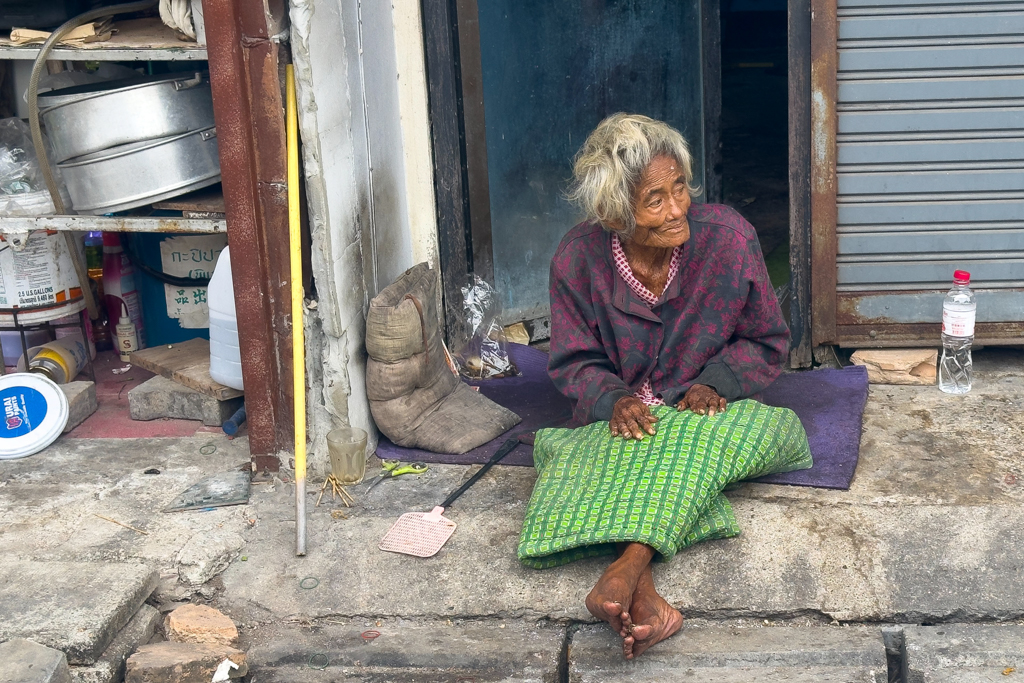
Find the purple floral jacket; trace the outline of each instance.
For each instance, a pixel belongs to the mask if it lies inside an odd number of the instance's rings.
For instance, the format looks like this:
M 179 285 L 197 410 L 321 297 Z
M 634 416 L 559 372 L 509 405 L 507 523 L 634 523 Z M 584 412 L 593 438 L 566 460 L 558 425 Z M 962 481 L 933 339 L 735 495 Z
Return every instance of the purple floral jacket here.
M 574 423 L 581 424 L 610 419 L 615 401 L 636 391 L 649 376 L 654 393 L 674 406 L 694 383 L 711 386 L 728 401 L 748 396 L 767 386 L 781 373 L 788 349 L 789 331 L 769 280 L 755 231 L 735 210 L 722 205 L 692 204 L 688 216 L 691 238 L 685 243 L 679 272 L 652 309 L 642 302 L 616 272 L 611 252 L 611 235 L 596 223 L 583 223 L 573 228 L 562 240 L 552 260 L 550 273 L 551 333 L 549 373 L 558 390 L 574 401 Z

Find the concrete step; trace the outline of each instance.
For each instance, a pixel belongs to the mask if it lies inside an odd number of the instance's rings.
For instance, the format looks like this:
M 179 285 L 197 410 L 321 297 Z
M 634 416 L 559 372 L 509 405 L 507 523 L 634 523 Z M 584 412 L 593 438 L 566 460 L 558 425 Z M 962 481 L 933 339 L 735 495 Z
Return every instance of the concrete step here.
M 0 683 L 72 683 L 65 655 L 59 651 L 22 638 L 16 638 L 0 644 Z
M 675 636 L 653 647 L 633 661 L 624 660 L 621 653 L 621 639 L 605 625 L 583 627 L 573 635 L 568 652 L 569 682 L 574 683 L 597 683 L 619 679 L 679 682 L 711 681 L 724 683 L 786 681 L 797 683 L 820 681 L 834 681 L 846 683 L 885 683 L 887 672 L 885 649 L 878 629 L 867 627 L 685 627 Z
M 1024 626 L 991 624 L 948 624 L 936 626 L 908 626 L 903 628 L 909 674 L 906 683 L 985 683 L 991 681 L 1011 681 L 1024 674 Z M 1002 671 L 1014 669 L 1004 676 Z
M 163 617 L 158 610 L 148 605 L 144 604 L 121 630 L 95 663 L 88 666 L 71 667 L 71 680 L 75 683 L 118 683 L 124 680 L 126 659 L 140 646 L 148 642 Z
M 158 581 L 158 574 L 144 565 L 135 563 L 47 562 L 18 560 L 5 562 L 0 582 L 0 641 L 21 637 L 64 652 L 71 665 L 93 665 L 115 637 L 136 613 L 155 588 Z
M 565 628 L 515 620 L 489 620 L 453 622 L 442 620 L 382 620 L 379 624 L 363 620 L 326 619 L 317 621 L 314 628 L 279 626 L 259 629 L 259 642 L 249 644 L 250 669 L 261 683 L 326 683 L 338 681 L 369 683 L 435 683 L 439 681 L 506 681 L 510 683 L 556 683 L 559 679 L 558 671 L 560 655 L 564 645 Z M 372 632 L 381 634 L 371 640 L 366 639 Z

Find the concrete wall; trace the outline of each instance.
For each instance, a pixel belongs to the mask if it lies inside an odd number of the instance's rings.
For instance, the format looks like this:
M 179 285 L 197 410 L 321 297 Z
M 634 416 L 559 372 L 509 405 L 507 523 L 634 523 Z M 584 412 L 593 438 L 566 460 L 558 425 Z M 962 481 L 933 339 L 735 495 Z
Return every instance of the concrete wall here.
M 312 240 L 312 262 L 317 301 L 306 317 L 310 464 L 313 474 L 327 471 L 325 435 L 334 426 L 350 425 L 367 429 L 376 443 L 365 395 L 364 319 L 369 300 L 408 267 L 424 260 L 437 268 L 437 240 L 421 22 L 418 0 L 384 2 L 353 0 L 291 0 L 291 40 L 299 102 L 299 120 Z

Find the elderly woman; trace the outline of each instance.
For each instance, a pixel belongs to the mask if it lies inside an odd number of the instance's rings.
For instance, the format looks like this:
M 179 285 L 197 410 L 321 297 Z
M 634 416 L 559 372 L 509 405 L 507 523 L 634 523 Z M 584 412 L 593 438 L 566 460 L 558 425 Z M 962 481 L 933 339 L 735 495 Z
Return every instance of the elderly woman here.
M 730 481 L 763 473 L 810 466 L 805 435 L 792 412 L 744 400 L 738 409 L 731 404 L 764 388 L 781 373 L 790 335 L 771 286 L 754 228 L 737 213 L 726 206 L 692 204 L 693 185 L 690 154 L 682 136 L 670 126 L 643 116 L 616 114 L 601 122 L 575 158 L 573 198 L 589 218 L 565 235 L 552 259 L 550 288 L 552 325 L 549 373 L 559 390 L 573 401 L 576 430 L 542 430 L 534 453 L 539 475 L 520 546 L 520 558 L 530 566 L 543 567 L 605 552 L 618 553 L 586 599 L 587 609 L 622 635 L 625 657 L 631 658 L 680 629 L 683 617 L 656 592 L 650 564 L 657 555 L 665 558 L 696 540 L 733 535 L 731 510 L 719 491 Z M 748 427 L 761 421 L 774 427 L 751 431 Z

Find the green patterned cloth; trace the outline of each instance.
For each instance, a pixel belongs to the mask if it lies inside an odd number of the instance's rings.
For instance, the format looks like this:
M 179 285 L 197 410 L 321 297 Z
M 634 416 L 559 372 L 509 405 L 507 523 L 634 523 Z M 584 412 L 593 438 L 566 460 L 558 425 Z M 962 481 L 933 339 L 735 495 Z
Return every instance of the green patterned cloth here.
M 651 546 L 666 561 L 682 549 L 699 541 L 738 535 L 739 528 L 729 502 L 720 492 L 730 483 L 767 474 L 811 468 L 812 460 L 804 429 L 793 410 L 766 406 L 751 399 L 731 403 L 725 413 L 707 417 L 665 406 L 651 408 L 659 418 L 656 435 L 639 441 L 611 437 L 607 422 L 597 422 L 578 429 L 548 429 L 538 432 L 534 449 L 535 466 L 539 474 L 525 518 L 517 556 L 525 565 L 535 568 L 549 568 L 587 557 L 615 553 L 616 542 L 640 542 Z

